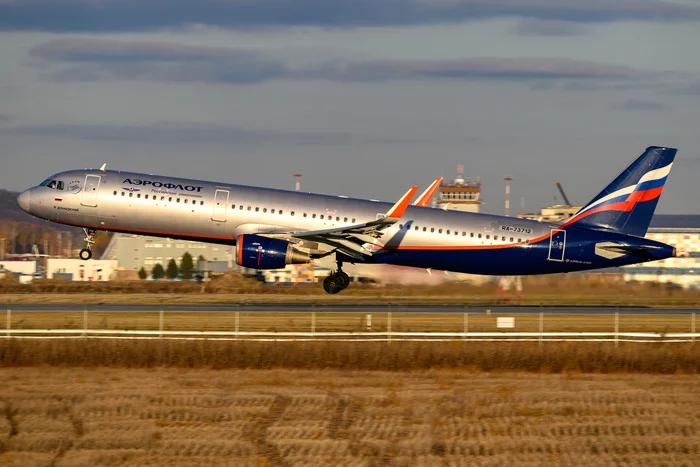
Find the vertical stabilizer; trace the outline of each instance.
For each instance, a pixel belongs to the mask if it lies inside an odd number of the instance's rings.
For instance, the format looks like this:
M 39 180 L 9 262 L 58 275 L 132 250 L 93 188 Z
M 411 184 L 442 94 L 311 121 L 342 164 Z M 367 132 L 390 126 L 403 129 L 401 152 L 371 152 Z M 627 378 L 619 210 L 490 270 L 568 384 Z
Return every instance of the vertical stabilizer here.
M 595 229 L 613 230 L 636 236 L 645 236 L 655 209 L 674 161 L 677 149 L 651 146 L 589 203 L 585 206 L 573 217 L 564 223 L 562 227 L 568 226 Z

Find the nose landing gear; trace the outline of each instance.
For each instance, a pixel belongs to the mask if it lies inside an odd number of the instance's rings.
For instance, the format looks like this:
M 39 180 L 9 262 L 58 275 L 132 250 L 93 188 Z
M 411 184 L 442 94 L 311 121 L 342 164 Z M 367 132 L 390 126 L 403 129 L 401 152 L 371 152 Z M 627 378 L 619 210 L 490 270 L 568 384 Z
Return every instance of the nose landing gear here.
M 343 290 L 349 286 L 350 280 L 349 276 L 342 270 L 342 261 L 337 261 L 338 268 L 336 272 L 332 273 L 324 279 L 323 286 L 325 291 L 330 294 L 335 294 Z
M 84 260 L 88 260 L 92 258 L 92 253 L 91 249 L 95 242 L 95 238 L 97 231 L 96 229 L 91 229 L 83 228 L 85 235 L 86 248 L 82 249 L 79 254 L 80 259 Z

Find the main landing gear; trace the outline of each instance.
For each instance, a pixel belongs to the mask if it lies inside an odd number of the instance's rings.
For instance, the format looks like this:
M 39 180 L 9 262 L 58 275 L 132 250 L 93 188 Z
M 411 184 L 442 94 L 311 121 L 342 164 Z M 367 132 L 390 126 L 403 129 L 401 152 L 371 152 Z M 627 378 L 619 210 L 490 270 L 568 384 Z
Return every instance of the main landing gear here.
M 328 277 L 325 278 L 323 285 L 325 291 L 330 294 L 335 294 L 343 290 L 349 286 L 350 280 L 349 276 L 344 272 L 342 270 L 342 262 L 338 260 L 337 263 L 338 268 L 336 272 L 331 273 Z
M 79 254 L 80 259 L 84 260 L 88 260 L 92 258 L 92 253 L 91 249 L 95 242 L 95 238 L 97 233 L 97 229 L 91 229 L 83 228 L 85 235 L 86 248 L 82 249 Z

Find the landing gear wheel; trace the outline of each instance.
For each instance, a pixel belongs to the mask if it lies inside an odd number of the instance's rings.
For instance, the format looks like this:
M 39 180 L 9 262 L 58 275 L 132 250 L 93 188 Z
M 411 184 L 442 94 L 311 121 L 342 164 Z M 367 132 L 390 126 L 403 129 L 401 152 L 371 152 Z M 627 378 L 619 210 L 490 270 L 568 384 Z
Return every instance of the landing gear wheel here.
M 342 285 L 342 280 L 336 274 L 332 274 L 325 278 L 323 284 L 324 289 L 327 293 L 331 294 L 335 294 L 339 292 L 344 288 Z
M 342 285 L 342 289 L 341 290 L 346 288 L 348 287 L 350 283 L 350 279 L 348 275 L 344 272 L 343 271 L 339 271 L 334 275 L 336 275 L 338 280 L 341 284 Z
M 87 261 L 87 260 L 91 259 L 92 255 L 92 254 L 91 250 L 86 248 L 87 249 L 82 249 L 79 254 L 80 259 Z

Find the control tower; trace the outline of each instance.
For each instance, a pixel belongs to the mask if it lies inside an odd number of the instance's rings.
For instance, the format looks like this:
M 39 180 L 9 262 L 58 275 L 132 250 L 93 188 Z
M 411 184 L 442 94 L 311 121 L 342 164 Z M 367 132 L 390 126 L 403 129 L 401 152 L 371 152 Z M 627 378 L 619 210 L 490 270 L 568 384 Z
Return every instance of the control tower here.
M 439 188 L 439 199 L 437 202 L 437 207 L 450 210 L 455 210 L 471 212 L 480 212 L 480 205 L 484 203 L 480 198 L 480 179 L 478 176 L 473 182 L 470 178 L 464 179 L 464 167 L 462 163 L 457 166 L 457 178 L 450 182 L 442 184 Z

